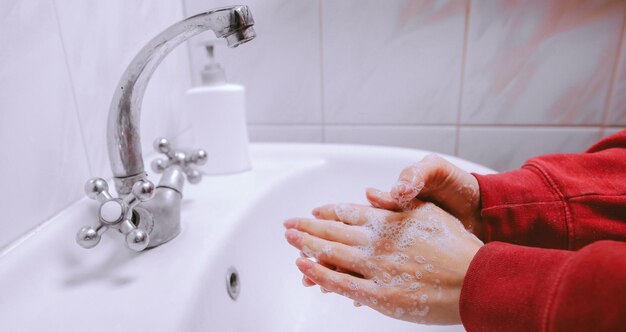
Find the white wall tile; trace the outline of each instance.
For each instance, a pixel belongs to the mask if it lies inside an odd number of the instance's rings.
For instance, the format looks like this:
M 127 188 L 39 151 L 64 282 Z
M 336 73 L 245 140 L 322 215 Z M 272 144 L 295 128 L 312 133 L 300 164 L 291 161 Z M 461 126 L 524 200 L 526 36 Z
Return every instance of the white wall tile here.
M 609 0 L 591 1 L 563 1 L 557 0 L 535 1 L 472 1 L 468 37 L 462 112 L 462 122 L 476 124 L 601 124 L 626 8 L 626 2 Z
M 452 124 L 456 122 L 460 92 L 461 63 L 462 59 L 466 1 L 451 0 L 441 1 L 374 1 L 344 0 L 344 1 L 323 1 L 323 34 L 324 108 L 326 122 L 334 124 L 418 124 L 423 123 Z
M 626 125 L 626 24 L 624 24 L 624 29 L 622 36 L 622 46 L 621 51 L 618 56 L 618 61 L 615 74 L 615 79 L 607 118 L 606 119 L 606 125 Z
M 333 143 L 347 143 L 377 145 L 395 146 L 427 150 L 453 155 L 456 138 L 456 131 L 455 127 L 449 126 L 344 126 L 328 126 L 325 130 L 325 141 Z
M 499 171 L 516 169 L 522 166 L 523 162 L 533 157 L 546 154 L 561 153 L 582 153 L 600 139 L 600 128 L 560 128 L 556 127 L 548 128 L 518 127 L 465 127 L 460 129 L 459 157 L 487 166 Z
M 82 196 L 83 184 L 89 173 L 75 105 L 52 0 L 24 1 L 0 2 L 0 55 L 0 141 L 4 142 L 3 151 L 0 155 L 0 173 L 4 175 L 0 192 L 0 247 L 4 246 Z
M 248 126 L 250 141 L 253 142 L 284 142 L 297 143 L 318 143 L 322 142 L 322 127 L 319 125 L 250 125 Z
M 147 42 L 167 27 L 183 18 L 181 0 L 172 0 L 156 2 L 147 0 L 135 1 L 118 0 L 104 1 L 60 0 L 56 2 L 65 49 L 76 96 L 81 122 L 87 146 L 91 168 L 91 173 L 95 176 L 109 177 L 111 174 L 106 146 L 106 126 L 109 108 L 114 91 L 123 72 L 132 59 Z M 180 108 L 182 94 L 190 87 L 188 51 L 185 45 L 181 45 L 165 58 L 150 81 L 143 102 L 141 121 L 142 141 L 143 153 L 147 154 L 152 148 L 152 141 L 158 136 L 174 137 L 187 126 Z
M 247 115 L 248 123 L 259 124 L 319 124 L 321 120 L 321 88 L 320 21 L 319 0 L 249 0 L 245 4 L 249 6 L 254 17 L 257 36 L 254 40 L 231 50 L 224 45 L 216 49 L 216 58 L 225 69 L 228 81 L 245 85 L 247 90 Z M 216 39 L 212 33 L 205 33 L 193 39 L 190 43 L 193 67 L 192 72 L 195 84 L 199 83 L 200 71 L 207 61 L 204 51 L 198 44 L 203 41 Z M 220 6 L 241 4 L 240 1 L 230 0 L 185 0 L 186 14 L 191 15 Z

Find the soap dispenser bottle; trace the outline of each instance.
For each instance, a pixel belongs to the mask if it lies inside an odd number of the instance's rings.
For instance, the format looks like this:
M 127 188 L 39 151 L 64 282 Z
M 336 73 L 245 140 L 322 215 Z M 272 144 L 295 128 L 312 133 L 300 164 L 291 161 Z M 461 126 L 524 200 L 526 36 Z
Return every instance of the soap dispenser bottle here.
M 186 106 L 192 127 L 192 133 L 197 147 L 206 150 L 209 158 L 207 163 L 198 168 L 203 174 L 225 174 L 242 172 L 251 169 L 251 164 L 248 146 L 249 142 L 246 121 L 245 98 L 245 86 L 227 83 L 226 76 L 223 69 L 216 61 L 214 57 L 215 43 L 209 42 L 204 45 L 208 58 L 208 62 L 201 73 L 201 79 L 202 85 L 188 90 L 186 94 Z

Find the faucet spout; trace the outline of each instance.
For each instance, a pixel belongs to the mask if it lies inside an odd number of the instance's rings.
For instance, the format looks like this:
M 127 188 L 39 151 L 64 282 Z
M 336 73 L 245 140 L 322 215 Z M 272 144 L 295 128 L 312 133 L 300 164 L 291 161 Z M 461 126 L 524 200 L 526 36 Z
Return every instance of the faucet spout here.
M 247 6 L 234 6 L 220 8 L 193 16 L 171 26 L 155 37 L 145 46 L 139 52 L 128 66 L 122 76 L 114 93 L 109 112 L 107 133 L 108 151 L 115 184 L 119 194 L 129 194 L 134 183 L 146 177 L 143 160 L 140 138 L 140 124 L 141 106 L 145 90 L 152 75 L 162 60 L 177 46 L 188 39 L 206 30 L 212 30 L 218 38 L 226 38 L 229 47 L 235 47 L 253 39 L 256 35 L 253 27 L 254 21 Z

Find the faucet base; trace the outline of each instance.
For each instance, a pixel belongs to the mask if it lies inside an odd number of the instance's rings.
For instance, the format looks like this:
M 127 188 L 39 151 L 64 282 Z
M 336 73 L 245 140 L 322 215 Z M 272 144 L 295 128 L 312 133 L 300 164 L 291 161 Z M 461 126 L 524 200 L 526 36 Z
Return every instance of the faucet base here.
M 158 186 L 155 191 L 155 195 L 153 199 L 143 203 L 137 208 L 139 215 L 139 223 L 138 228 L 144 229 L 149 233 L 150 239 L 147 248 L 152 248 L 165 243 L 173 239 L 180 234 L 181 230 L 181 203 L 182 195 L 177 191 L 170 188 Z

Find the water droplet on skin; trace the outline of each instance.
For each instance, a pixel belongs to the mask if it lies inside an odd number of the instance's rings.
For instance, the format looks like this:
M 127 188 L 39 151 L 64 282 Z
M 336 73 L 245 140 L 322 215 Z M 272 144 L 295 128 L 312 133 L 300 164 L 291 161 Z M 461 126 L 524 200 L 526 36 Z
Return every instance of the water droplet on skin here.
M 355 307 L 361 307 L 362 305 L 362 304 L 356 301 L 354 301 L 353 304 Z
M 420 264 L 422 264 L 426 263 L 426 259 L 422 256 L 416 256 L 415 259 L 416 262 Z
M 429 272 L 434 273 L 435 271 L 435 269 L 433 265 L 431 264 L 425 264 L 424 267 L 425 270 Z
M 348 288 L 351 290 L 355 291 L 359 289 L 358 284 L 357 285 L 354 281 L 350 281 L 348 284 Z
M 369 298 L 370 303 L 375 304 L 373 305 L 377 305 L 378 304 L 378 300 L 376 298 L 372 297 Z
M 400 308 L 396 308 L 394 314 L 395 317 L 398 318 L 402 317 L 403 316 L 405 312 L 404 309 Z
M 428 295 L 426 294 L 421 294 L 419 300 L 420 304 L 426 304 L 428 300 Z

